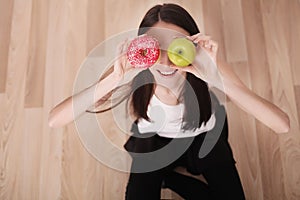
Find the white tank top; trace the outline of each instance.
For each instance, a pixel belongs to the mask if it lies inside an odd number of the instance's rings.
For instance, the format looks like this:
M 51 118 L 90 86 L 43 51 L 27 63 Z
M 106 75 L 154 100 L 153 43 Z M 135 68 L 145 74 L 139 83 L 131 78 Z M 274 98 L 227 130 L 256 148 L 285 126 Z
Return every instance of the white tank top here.
M 160 136 L 164 137 L 173 138 L 177 138 L 192 137 L 208 131 L 212 129 L 215 125 L 216 118 L 214 114 L 212 114 L 209 120 L 206 124 L 202 123 L 201 127 L 196 129 L 192 131 L 188 130 L 182 130 L 183 122 L 184 106 L 183 102 L 177 105 L 168 105 L 162 102 L 154 95 L 153 95 L 148 106 L 147 114 L 150 118 L 150 122 L 144 119 L 140 119 L 138 123 L 138 128 L 140 133 L 155 132 Z

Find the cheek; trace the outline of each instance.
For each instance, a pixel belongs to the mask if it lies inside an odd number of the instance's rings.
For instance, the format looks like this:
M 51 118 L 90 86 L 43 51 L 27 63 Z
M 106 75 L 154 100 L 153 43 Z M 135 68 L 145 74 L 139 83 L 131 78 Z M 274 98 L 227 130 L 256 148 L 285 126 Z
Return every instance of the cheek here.
M 157 67 L 153 66 L 149 68 L 148 68 L 152 75 L 155 76 L 156 69 L 155 68 Z
M 187 72 L 181 70 L 180 69 L 177 73 L 184 77 L 185 79 L 186 77 Z

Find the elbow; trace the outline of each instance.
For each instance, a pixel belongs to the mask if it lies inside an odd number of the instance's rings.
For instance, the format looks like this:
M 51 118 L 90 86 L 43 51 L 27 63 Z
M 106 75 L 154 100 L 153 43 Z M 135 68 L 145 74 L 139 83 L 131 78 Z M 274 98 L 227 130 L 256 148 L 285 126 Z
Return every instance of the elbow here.
M 290 128 L 290 120 L 288 116 L 286 114 L 286 117 L 283 128 L 283 133 L 285 133 L 289 132 Z
M 50 112 L 48 118 L 48 126 L 52 128 L 58 128 L 62 127 L 62 124 L 58 122 L 60 121 L 58 120 L 57 119 L 56 115 L 55 115 L 53 110 L 51 111 Z
M 290 128 L 290 120 L 287 114 L 286 113 L 283 117 L 283 119 L 282 119 L 279 127 L 277 128 L 276 133 L 285 133 L 289 132 Z
M 50 119 L 48 121 L 48 126 L 51 128 L 57 128 L 60 126 L 56 126 L 58 125 L 54 123 L 56 122 L 52 122 L 54 121 Z
M 48 126 L 52 128 L 57 128 L 57 124 L 55 122 L 55 116 L 54 118 L 53 113 L 52 110 L 49 114 L 48 119 Z

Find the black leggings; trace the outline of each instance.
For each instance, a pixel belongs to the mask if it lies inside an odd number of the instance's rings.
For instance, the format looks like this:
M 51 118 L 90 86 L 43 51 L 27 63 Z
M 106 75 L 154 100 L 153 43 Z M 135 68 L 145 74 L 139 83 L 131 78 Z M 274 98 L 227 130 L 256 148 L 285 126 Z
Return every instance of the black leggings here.
M 224 164 L 219 164 L 206 170 L 202 173 L 208 184 L 189 176 L 183 175 L 174 171 L 169 168 L 164 168 L 156 171 L 144 173 L 132 173 L 131 172 L 126 190 L 126 200 L 160 200 L 160 196 L 162 184 L 164 181 L 164 187 L 171 189 L 185 199 L 189 200 L 198 199 L 205 200 L 209 199 L 220 200 L 220 199 L 241 200 L 245 199 L 243 190 L 237 170 L 234 163 L 222 163 Z

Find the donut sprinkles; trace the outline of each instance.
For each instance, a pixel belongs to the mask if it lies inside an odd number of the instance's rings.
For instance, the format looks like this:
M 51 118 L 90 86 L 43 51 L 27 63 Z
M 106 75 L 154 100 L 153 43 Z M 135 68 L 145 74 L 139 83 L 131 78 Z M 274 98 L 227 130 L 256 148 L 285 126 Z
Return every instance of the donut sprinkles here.
M 147 36 L 142 36 L 134 39 L 130 44 L 127 51 L 127 56 L 129 63 L 133 66 L 137 68 L 148 68 L 155 64 L 158 59 L 160 55 L 159 42 L 155 38 L 145 35 Z

